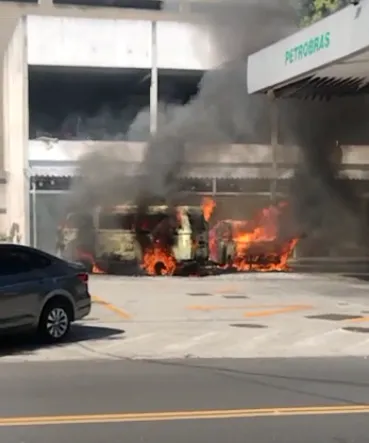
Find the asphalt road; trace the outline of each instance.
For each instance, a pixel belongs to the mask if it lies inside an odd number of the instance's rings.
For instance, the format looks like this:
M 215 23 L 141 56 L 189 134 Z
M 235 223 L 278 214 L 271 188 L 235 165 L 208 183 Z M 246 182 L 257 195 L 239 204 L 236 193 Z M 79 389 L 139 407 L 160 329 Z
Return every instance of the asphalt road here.
M 165 443 L 198 442 L 211 441 L 215 443 L 252 441 L 259 443 L 266 442 L 289 443 L 325 441 L 324 443 L 369 442 L 369 360 L 363 358 L 199 360 L 157 361 L 105 361 L 9 364 L 0 364 L 0 380 L 2 399 L 0 406 L 0 440 L 9 443 L 28 443 L 77 441 L 81 443 L 156 442 Z

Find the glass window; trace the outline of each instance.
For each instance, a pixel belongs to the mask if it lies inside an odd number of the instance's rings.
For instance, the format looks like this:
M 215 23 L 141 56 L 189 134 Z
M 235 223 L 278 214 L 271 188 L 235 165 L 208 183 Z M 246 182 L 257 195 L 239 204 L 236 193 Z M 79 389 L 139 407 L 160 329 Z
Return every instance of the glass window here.
M 38 0 L 0 0 L 0 3 L 4 2 L 17 3 L 30 3 L 37 4 L 38 2 Z
M 106 230 L 122 229 L 127 230 L 135 230 L 136 226 L 139 231 L 150 232 L 156 228 L 164 219 L 168 218 L 168 214 L 164 213 L 156 213 L 152 214 L 100 214 L 99 223 L 99 229 Z
M 200 232 L 206 230 L 206 222 L 202 213 L 197 212 L 199 211 L 189 210 L 188 215 L 192 229 L 193 229 L 197 232 Z
M 44 269 L 51 265 L 51 260 L 45 256 L 33 251 L 27 251 L 16 248 L 9 247 L 0 248 L 0 275 L 12 275 L 30 272 L 35 270 L 39 270 Z
M 133 230 L 135 216 L 132 214 L 100 214 L 99 221 L 99 229 L 110 230 L 120 229 L 127 230 Z
M 87 214 L 69 213 L 71 214 L 68 214 L 66 219 L 65 226 L 66 227 L 70 229 L 85 228 L 91 228 L 93 225 L 93 220 L 91 215 Z
M 75 5 L 81 6 L 102 7 L 115 7 L 122 8 L 139 9 L 160 10 L 162 6 L 162 2 L 159 0 L 54 0 L 54 4 Z
M 168 214 L 164 213 L 157 213 L 155 214 L 140 214 L 136 221 L 137 229 L 138 231 L 143 232 L 152 232 L 164 219 L 168 219 Z

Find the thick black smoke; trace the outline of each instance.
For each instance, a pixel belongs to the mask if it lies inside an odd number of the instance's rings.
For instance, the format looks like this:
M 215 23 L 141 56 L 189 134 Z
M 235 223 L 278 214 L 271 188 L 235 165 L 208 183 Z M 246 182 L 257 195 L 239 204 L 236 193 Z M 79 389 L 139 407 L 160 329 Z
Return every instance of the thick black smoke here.
M 203 76 L 197 96 L 184 106 L 160 107 L 158 134 L 149 140 L 145 153 L 137 171 L 140 178 L 129 176 L 121 166 L 124 149 L 104 150 L 82 159 L 80 164 L 82 175 L 87 178 L 75 189 L 74 197 L 86 207 L 108 202 L 119 203 L 125 200 L 133 200 L 143 207 L 154 198 L 159 198 L 169 204 L 175 200 L 179 187 L 178 179 L 187 161 L 200 157 L 211 148 L 214 161 L 218 158 L 215 145 L 231 143 L 270 143 L 269 100 L 263 96 L 248 96 L 246 85 L 246 61 L 249 54 L 295 31 L 299 20 L 295 10 L 288 1 L 268 0 L 239 0 L 238 4 L 229 5 L 225 8 L 210 9 L 200 18 L 194 16 L 194 21 L 210 38 L 211 46 L 216 49 L 216 56 L 224 62 L 219 68 L 208 72 Z M 290 196 L 300 229 L 308 234 L 321 230 L 325 231 L 332 242 L 339 242 L 345 239 L 366 241 L 367 219 L 363 212 L 361 202 L 352 184 L 339 180 L 340 152 L 336 144 L 362 144 L 366 136 L 366 116 L 369 109 L 366 99 L 336 99 L 329 102 L 315 102 L 284 99 L 278 103 L 281 125 L 281 141 L 287 146 L 296 145 L 301 147 L 301 161 L 296 171 Z M 148 111 L 143 111 L 132 125 L 126 137 L 136 139 L 141 130 L 148 134 Z M 209 57 L 206 46 L 194 43 L 200 57 Z
M 268 142 L 270 137 L 267 100 L 263 96 L 248 96 L 246 85 L 246 63 L 248 54 L 287 35 L 296 29 L 298 20 L 296 12 L 286 0 L 241 0 L 237 3 L 227 3 L 227 8 L 211 7 L 201 15 L 193 15 L 193 21 L 203 32 L 203 37 L 206 42 L 193 42 L 198 56 L 207 59 L 215 57 L 223 63 L 219 68 L 208 72 L 203 76 L 197 96 L 184 106 L 160 107 L 158 133 L 149 140 L 143 160 L 139 168 L 140 179 L 128 177 L 123 169 L 119 170 L 119 162 L 122 158 L 123 149 L 111 149 L 89 155 L 80 162 L 81 173 L 86 178 L 75 190 L 74 197 L 77 202 L 83 201 L 85 205 L 95 205 L 108 202 L 121 202 L 127 199 L 147 202 L 152 197 L 159 198 L 167 202 L 173 201 L 178 191 L 178 178 L 183 170 L 186 160 L 193 160 L 210 152 L 215 163 L 217 158 L 216 145 L 233 143 Z M 140 128 L 147 134 L 149 120 L 142 117 L 149 112 L 144 112 L 139 115 L 127 135 L 127 139 L 137 139 Z M 208 53 L 210 44 L 213 54 Z
M 280 105 L 282 115 L 284 119 L 283 127 L 290 144 L 297 144 L 301 150 L 300 162 L 296 169 L 290 192 L 290 196 L 296 216 L 302 230 L 309 234 L 320 233 L 320 239 L 324 238 L 327 250 L 336 247 L 337 251 L 345 243 L 362 244 L 362 253 L 366 253 L 369 243 L 368 232 L 369 220 L 358 187 L 358 181 L 348 179 L 341 167 L 342 165 L 343 151 L 340 145 L 368 145 L 369 132 L 367 126 L 367 117 L 369 113 L 369 101 L 366 96 L 357 97 L 333 98 L 328 101 L 302 101 L 298 100 L 282 101 Z M 324 247 L 319 240 L 320 246 Z

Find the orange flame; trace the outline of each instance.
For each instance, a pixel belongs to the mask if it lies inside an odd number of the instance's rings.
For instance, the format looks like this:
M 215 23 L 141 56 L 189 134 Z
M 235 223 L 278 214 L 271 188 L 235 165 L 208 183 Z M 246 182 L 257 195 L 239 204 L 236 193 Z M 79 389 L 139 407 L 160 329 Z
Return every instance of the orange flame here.
M 94 274 L 105 274 L 105 272 L 98 267 L 95 263 L 93 263 L 92 272 Z
M 150 275 L 167 275 L 171 276 L 175 272 L 177 265 L 176 261 L 172 254 L 170 253 L 164 248 L 160 244 L 156 244 L 145 251 L 143 255 L 143 258 L 141 267 Z
M 210 197 L 204 197 L 202 203 L 202 208 L 205 220 L 208 221 L 209 221 L 216 206 L 216 204 L 214 200 Z
M 283 202 L 275 206 L 271 206 L 263 209 L 259 215 L 253 220 L 249 221 L 226 220 L 217 224 L 212 230 L 210 237 L 210 249 L 214 255 L 218 242 L 221 238 L 224 244 L 232 244 L 234 252 L 229 263 L 225 266 L 230 266 L 240 271 L 252 270 L 265 271 L 281 271 L 288 270 L 287 262 L 298 241 L 298 238 L 283 240 L 279 238 L 279 228 L 282 211 L 286 209 L 287 203 Z M 228 227 L 223 230 L 219 229 L 222 225 Z
M 81 250 L 78 250 L 77 253 L 77 257 L 81 260 L 85 260 L 91 263 L 92 265 L 92 273 L 95 274 L 104 274 L 105 272 L 98 267 L 92 254 L 89 253 Z

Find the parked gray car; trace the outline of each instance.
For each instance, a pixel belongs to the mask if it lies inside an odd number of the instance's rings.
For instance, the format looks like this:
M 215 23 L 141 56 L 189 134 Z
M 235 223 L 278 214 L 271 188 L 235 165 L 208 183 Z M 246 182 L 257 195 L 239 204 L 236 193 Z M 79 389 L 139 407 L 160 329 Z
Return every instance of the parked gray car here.
M 0 333 L 25 332 L 37 332 L 42 340 L 48 342 L 58 342 L 64 339 L 69 332 L 71 323 L 88 315 L 91 309 L 91 299 L 88 289 L 88 275 L 82 264 L 68 262 L 39 250 L 23 245 L 0 243 Z

